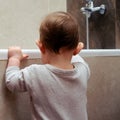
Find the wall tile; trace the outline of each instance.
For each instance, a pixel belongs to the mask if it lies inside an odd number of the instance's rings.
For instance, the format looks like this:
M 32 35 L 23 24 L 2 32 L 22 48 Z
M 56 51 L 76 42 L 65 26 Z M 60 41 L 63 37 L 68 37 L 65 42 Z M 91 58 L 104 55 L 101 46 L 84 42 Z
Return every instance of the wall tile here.
M 66 0 L 48 0 L 49 4 L 49 12 L 58 11 L 66 11 Z
M 39 34 L 38 30 L 39 28 L 40 22 L 44 16 L 50 12 L 58 10 L 60 11 L 61 10 L 66 11 L 66 0 L 4 0 L 0 0 L 0 39 L 1 43 L 0 45 L 0 49 L 4 49 L 10 47 L 8 46 L 16 45 L 20 46 L 23 48 L 29 48 L 29 49 L 33 48 L 37 48 L 35 42 L 35 40 L 39 38 Z
M 116 0 L 116 48 L 120 48 L 120 0 Z
M 112 0 L 95 0 L 94 2 L 94 6 L 96 7 L 102 5 L 100 4 L 105 4 L 106 8 L 106 11 L 104 15 L 99 14 L 99 12 L 94 12 L 89 19 L 89 38 L 90 48 L 95 49 L 114 49 L 119 47 L 116 44 L 116 1 Z M 85 15 L 82 14 L 80 10 L 82 8 L 80 7 L 85 7 L 86 2 L 85 1 L 87 0 L 75 0 L 77 1 L 71 0 L 67 0 L 67 8 L 68 12 L 69 12 L 74 16 L 75 16 L 78 21 L 78 22 L 80 26 L 81 32 L 80 30 L 81 41 L 83 41 L 86 45 L 86 20 Z

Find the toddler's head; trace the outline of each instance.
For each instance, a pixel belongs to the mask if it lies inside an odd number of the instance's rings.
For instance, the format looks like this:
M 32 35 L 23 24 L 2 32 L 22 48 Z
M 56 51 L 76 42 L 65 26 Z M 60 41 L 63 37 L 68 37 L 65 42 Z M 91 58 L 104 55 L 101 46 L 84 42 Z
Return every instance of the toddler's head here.
M 40 40 L 41 42 L 48 50 L 57 54 L 59 54 L 59 50 L 62 48 L 66 48 L 67 50 L 71 50 L 76 48 L 78 44 L 79 40 L 79 27 L 77 22 L 74 17 L 72 17 L 69 13 L 63 12 L 54 12 L 46 16 L 42 23 L 41 24 L 39 31 L 40 33 Z

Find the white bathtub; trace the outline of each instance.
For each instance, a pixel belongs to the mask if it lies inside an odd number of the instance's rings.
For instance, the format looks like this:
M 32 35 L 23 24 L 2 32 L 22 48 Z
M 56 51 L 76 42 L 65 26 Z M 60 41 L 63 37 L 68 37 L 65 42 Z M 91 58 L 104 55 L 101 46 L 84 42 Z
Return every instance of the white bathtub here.
M 95 56 L 120 56 L 120 49 L 105 49 L 107 50 L 99 49 L 93 49 L 85 50 L 86 49 L 82 50 L 79 54 L 83 57 L 88 57 L 92 56 L 90 57 Z M 25 53 L 29 55 L 29 58 L 27 59 L 34 59 L 42 57 L 40 55 L 40 51 L 37 49 L 23 49 L 23 51 L 22 49 L 23 53 Z M 8 50 L 6 49 L 0 49 L 0 60 L 7 60 L 7 54 Z
M 114 49 L 104 50 L 101 49 L 97 50 L 93 50 L 89 49 L 91 50 L 82 50 L 80 53 L 81 56 L 85 58 L 86 61 L 89 65 L 91 72 L 91 76 L 89 81 L 88 82 L 88 89 L 87 93 L 88 101 L 87 108 L 88 106 L 88 114 L 89 120 L 120 120 L 120 94 L 119 96 L 120 90 L 120 50 L 118 49 L 112 50 Z M 8 50 L 6 49 L 0 49 L 0 100 L 0 120 L 19 120 L 17 119 L 24 120 L 30 120 L 30 107 L 29 98 L 27 94 L 27 93 L 12 93 L 8 91 L 5 85 L 4 79 L 4 75 L 7 63 L 7 54 Z M 41 58 L 40 53 L 38 49 L 23 49 L 23 52 L 28 54 L 29 56 L 28 60 L 22 63 L 22 67 L 28 66 L 28 65 L 36 63 L 36 64 L 41 62 L 38 58 Z

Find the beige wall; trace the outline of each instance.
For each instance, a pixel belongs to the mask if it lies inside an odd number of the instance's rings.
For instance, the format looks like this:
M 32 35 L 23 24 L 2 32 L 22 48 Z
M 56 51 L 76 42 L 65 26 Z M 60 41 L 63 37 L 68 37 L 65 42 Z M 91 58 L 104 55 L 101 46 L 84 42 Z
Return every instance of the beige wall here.
M 42 18 L 43 17 L 48 13 L 54 11 L 58 11 L 63 10 L 61 11 L 66 11 L 66 0 L 0 0 L 0 49 L 7 48 L 12 45 L 18 45 L 25 49 L 28 48 L 36 48 L 35 41 L 39 37 L 38 32 L 39 25 Z
M 88 57 L 90 58 L 85 58 L 89 65 L 91 70 L 91 77 L 88 83 L 88 94 L 87 92 L 88 98 L 88 112 L 89 120 L 120 120 L 120 94 L 119 96 L 120 90 L 120 57 Z M 30 120 L 30 111 L 29 98 L 27 94 L 28 93 L 13 93 L 9 92 L 5 86 L 4 79 L 5 67 L 7 63 L 7 61 L 0 61 L 0 108 L 0 120 Z M 23 63 L 22 66 L 23 67 L 27 66 L 33 63 L 40 63 L 39 59 L 35 59 L 33 60 L 29 60 Z
M 66 0 L 0 0 L 0 49 L 5 49 L 9 47 L 9 46 L 16 45 L 20 46 L 24 49 L 31 49 L 36 48 L 35 41 L 35 40 L 39 38 L 38 30 L 40 22 L 44 16 L 50 12 L 57 11 L 66 11 Z M 0 120 L 30 120 L 30 115 L 29 110 L 30 112 L 29 104 L 29 100 L 27 96 L 27 93 L 11 94 L 5 87 L 4 81 L 4 77 L 5 69 L 7 61 L 0 61 L 0 109 Z M 27 62 L 27 66 L 30 63 L 28 62 L 32 63 L 32 59 Z M 33 61 L 37 63 L 37 60 Z

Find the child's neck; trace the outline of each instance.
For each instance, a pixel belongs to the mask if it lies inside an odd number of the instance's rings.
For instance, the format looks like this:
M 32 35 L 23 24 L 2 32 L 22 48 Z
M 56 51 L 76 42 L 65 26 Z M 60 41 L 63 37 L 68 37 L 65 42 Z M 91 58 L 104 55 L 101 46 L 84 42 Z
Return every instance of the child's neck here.
M 62 69 L 73 69 L 73 65 L 71 63 L 72 54 L 71 53 L 67 54 L 69 53 L 64 53 L 62 54 L 49 54 L 48 57 L 48 64 L 49 64 Z

